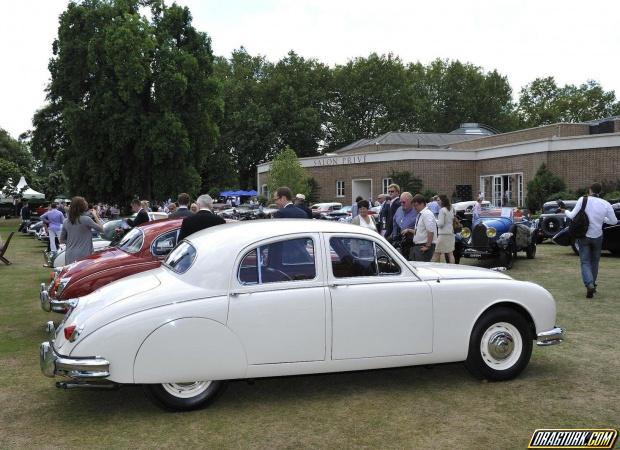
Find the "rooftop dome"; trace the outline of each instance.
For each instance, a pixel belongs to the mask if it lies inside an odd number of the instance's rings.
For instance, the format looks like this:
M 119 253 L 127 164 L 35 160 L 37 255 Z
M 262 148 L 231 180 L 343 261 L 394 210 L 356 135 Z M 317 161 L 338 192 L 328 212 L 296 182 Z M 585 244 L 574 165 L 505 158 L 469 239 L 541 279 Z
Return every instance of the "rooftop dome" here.
M 491 127 L 480 123 L 462 123 L 459 127 L 448 134 L 461 134 L 476 135 L 485 136 L 498 134 L 498 131 Z

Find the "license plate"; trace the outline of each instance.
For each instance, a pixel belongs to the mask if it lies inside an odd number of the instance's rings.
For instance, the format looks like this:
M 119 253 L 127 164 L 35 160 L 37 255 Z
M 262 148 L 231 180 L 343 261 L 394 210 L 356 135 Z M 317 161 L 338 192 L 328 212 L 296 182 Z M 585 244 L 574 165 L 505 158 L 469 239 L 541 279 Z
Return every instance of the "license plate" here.
M 477 253 L 470 253 L 467 255 L 471 258 L 481 258 L 482 255 Z

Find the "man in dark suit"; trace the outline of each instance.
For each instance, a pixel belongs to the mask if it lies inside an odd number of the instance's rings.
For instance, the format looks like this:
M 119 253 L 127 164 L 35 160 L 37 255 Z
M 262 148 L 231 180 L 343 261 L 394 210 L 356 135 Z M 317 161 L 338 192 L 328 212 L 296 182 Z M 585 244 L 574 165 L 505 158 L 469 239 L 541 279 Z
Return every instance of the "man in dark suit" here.
M 138 199 L 132 199 L 131 205 L 133 212 L 137 213 L 136 219 L 127 219 L 127 223 L 132 227 L 134 227 L 150 221 L 147 211 L 142 207 L 142 202 Z
M 273 214 L 273 218 L 298 218 L 307 219 L 308 217 L 305 211 L 295 206 L 292 202 L 293 194 L 289 187 L 279 187 L 274 194 L 274 199 L 279 208 L 277 212 Z
M 196 201 L 200 209 L 197 213 L 191 215 L 184 218 L 180 230 L 178 238 L 178 242 L 190 235 L 200 230 L 225 223 L 225 220 L 211 211 L 213 204 L 213 200 L 209 195 L 205 194 L 200 196 Z
M 169 218 L 178 218 L 187 217 L 195 214 L 189 209 L 190 199 L 189 195 L 186 193 L 179 194 L 177 202 L 179 206 L 173 213 L 169 214 Z
M 393 233 L 393 220 L 397 210 L 400 206 L 400 187 L 396 184 L 390 184 L 387 191 L 389 196 L 391 200 L 387 200 L 386 203 L 388 203 L 387 209 L 386 222 L 385 232 L 384 236 L 391 242 L 391 237 Z

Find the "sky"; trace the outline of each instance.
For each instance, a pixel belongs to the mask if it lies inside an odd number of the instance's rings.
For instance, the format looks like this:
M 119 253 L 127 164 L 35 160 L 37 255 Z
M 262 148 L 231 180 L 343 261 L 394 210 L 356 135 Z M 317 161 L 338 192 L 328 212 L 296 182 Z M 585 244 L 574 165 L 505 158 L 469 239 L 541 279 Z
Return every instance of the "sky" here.
M 538 77 L 554 76 L 558 84 L 580 84 L 592 79 L 600 82 L 605 90 L 614 90 L 620 98 L 620 32 L 618 26 L 620 1 L 602 0 L 593 3 L 571 0 L 471 0 L 467 2 L 452 0 L 421 1 L 417 0 L 287 0 L 176 0 L 179 4 L 190 7 L 196 29 L 209 33 L 215 55 L 229 56 L 234 49 L 244 46 L 250 54 L 260 54 L 275 62 L 292 50 L 306 58 L 314 58 L 331 66 L 371 53 L 399 55 L 405 63 L 419 61 L 425 64 L 437 58 L 449 59 L 472 63 L 488 71 L 496 69 L 508 78 L 516 97 L 521 88 Z M 57 34 L 58 18 L 67 5 L 67 0 L 0 0 L 0 126 L 15 138 L 32 127 L 32 116 L 45 102 L 45 87 L 49 81 L 48 62 L 51 56 L 52 43 Z

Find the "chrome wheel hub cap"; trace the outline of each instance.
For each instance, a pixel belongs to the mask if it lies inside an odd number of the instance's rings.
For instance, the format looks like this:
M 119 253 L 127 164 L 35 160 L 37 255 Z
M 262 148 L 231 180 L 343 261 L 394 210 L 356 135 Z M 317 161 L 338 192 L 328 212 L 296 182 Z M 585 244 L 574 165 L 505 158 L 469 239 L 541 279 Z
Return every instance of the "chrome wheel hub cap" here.
M 486 365 L 496 370 L 505 370 L 511 368 L 517 363 L 521 356 L 523 351 L 523 340 L 520 332 L 513 324 L 506 322 L 499 322 L 490 326 L 484 333 L 480 342 L 480 351 L 482 359 Z
M 503 331 L 496 332 L 490 337 L 488 345 L 488 351 L 490 355 L 494 358 L 498 360 L 502 360 L 510 356 L 514 349 L 514 341 L 511 335 Z
M 212 381 L 195 381 L 197 382 L 181 383 L 170 383 L 162 384 L 163 389 L 173 396 L 180 398 L 189 398 L 194 397 L 201 394 L 207 390 L 210 385 L 211 385 Z

